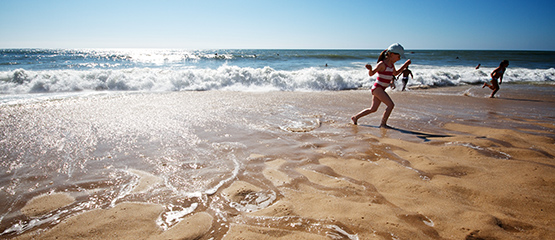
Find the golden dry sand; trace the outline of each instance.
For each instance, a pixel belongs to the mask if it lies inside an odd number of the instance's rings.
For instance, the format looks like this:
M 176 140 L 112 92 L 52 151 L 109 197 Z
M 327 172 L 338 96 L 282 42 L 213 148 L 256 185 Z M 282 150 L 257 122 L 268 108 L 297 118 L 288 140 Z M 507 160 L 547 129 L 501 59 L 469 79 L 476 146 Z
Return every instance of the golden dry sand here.
M 266 208 L 255 211 L 238 213 L 237 219 L 244 219 L 231 225 L 223 239 L 331 239 L 335 236 L 355 236 L 359 239 L 553 239 L 555 234 L 555 176 L 552 161 L 555 154 L 553 139 L 511 130 L 472 126 L 450 123 L 444 128 L 457 133 L 437 141 L 425 142 L 413 142 L 388 138 L 375 139 L 380 143 L 393 149 L 394 155 L 374 161 L 329 157 L 318 160 L 323 167 L 319 169 L 299 168 L 295 170 L 304 181 L 297 181 L 281 167 L 286 161 L 279 159 L 268 161 L 262 174 L 281 191 L 281 198 Z M 163 210 L 161 205 L 134 203 L 122 203 L 113 208 L 90 211 L 65 220 L 46 232 L 30 232 L 16 239 L 201 239 L 213 226 L 213 217 L 205 212 L 193 214 L 165 232 L 154 223 Z M 31 200 L 24 211 L 32 213 L 50 211 L 54 208 L 64 206 L 70 202 L 66 194 L 52 194 Z M 258 187 L 247 182 L 237 181 L 222 191 L 222 195 L 232 202 L 241 202 L 248 194 L 263 191 Z M 146 174 L 135 172 L 154 184 L 158 182 Z M 275 226 L 270 223 L 256 219 L 276 218 Z M 147 183 L 137 185 L 141 189 L 149 188 Z M 283 222 L 289 222 L 289 228 L 284 228 Z
M 163 210 L 162 206 L 150 204 L 134 203 L 122 203 L 113 208 L 105 210 L 95 210 L 84 213 L 68 219 L 57 225 L 50 230 L 44 233 L 34 232 L 15 239 L 130 239 L 196 239 L 207 233 L 211 226 L 212 221 L 212 217 L 205 213 L 199 213 L 191 215 L 172 228 L 164 232 L 160 228 L 155 222 L 156 219 Z
M 245 214 L 245 218 L 268 217 L 280 218 L 294 225 L 296 219 L 302 218 L 305 225 L 315 219 L 342 226 L 352 234 L 357 233 L 358 239 L 555 239 L 555 178 L 553 160 L 555 152 L 553 139 L 511 130 L 472 126 L 446 123 L 445 128 L 457 133 L 437 141 L 419 143 L 387 138 L 377 139 L 380 143 L 391 148 L 398 159 L 383 158 L 376 161 L 366 161 L 354 159 L 322 158 L 318 162 L 330 168 L 325 170 L 295 169 L 311 184 L 299 184 L 295 189 L 286 183 L 295 182 L 279 168 L 285 161 L 279 159 L 268 162 L 263 175 L 279 188 L 284 197 L 268 208 Z M 246 224 L 236 224 L 231 227 L 225 239 L 332 239 L 334 229 L 313 226 L 312 232 L 321 236 L 304 235 L 311 226 L 290 229 L 274 228 L 270 225 L 253 227 L 257 222 L 252 220 Z M 245 189 L 257 191 L 255 187 L 245 184 L 241 187 L 235 186 L 227 189 L 229 196 L 234 191 L 237 196 L 244 194 Z
M 20 211 L 27 216 L 33 217 L 42 215 L 52 211 L 66 206 L 74 202 L 75 200 L 73 197 L 65 193 L 53 193 L 39 196 L 34 198 L 28 202 Z
M 212 226 L 213 216 L 203 212 L 192 214 L 168 230 L 164 231 L 157 225 L 156 221 L 163 211 L 162 205 L 126 202 L 109 209 L 98 209 L 82 213 L 74 217 L 69 218 L 45 232 L 39 231 L 31 232 L 15 238 L 18 239 L 127 239 L 131 240 L 140 239 L 197 239 L 207 233 Z M 59 193 L 46 195 L 31 200 L 22 210 L 26 215 L 36 216 L 70 204 L 75 200 L 68 195 Z M 130 170 L 139 176 L 139 182 L 131 192 L 139 192 L 147 190 L 159 183 L 161 179 L 145 172 L 137 170 Z

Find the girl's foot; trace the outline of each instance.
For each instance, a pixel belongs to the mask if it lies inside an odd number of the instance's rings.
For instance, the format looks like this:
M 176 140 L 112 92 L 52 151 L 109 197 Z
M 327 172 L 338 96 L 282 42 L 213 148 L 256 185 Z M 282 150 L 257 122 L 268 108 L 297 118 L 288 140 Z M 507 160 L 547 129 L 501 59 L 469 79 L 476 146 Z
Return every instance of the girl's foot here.
M 380 124 L 380 128 L 391 129 L 393 128 L 391 127 L 386 124 L 382 124 L 381 126 Z
M 357 125 L 357 120 L 359 120 L 355 117 L 357 116 L 352 116 L 351 119 L 352 120 L 354 125 Z

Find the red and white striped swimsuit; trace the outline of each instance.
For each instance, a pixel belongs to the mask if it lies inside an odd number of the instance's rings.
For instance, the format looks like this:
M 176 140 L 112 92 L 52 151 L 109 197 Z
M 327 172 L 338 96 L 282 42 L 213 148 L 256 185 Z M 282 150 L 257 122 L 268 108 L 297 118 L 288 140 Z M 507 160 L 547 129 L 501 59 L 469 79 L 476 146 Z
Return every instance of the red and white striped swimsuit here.
M 382 88 L 385 90 L 391 83 L 393 79 L 393 73 L 394 69 L 393 66 L 389 66 L 385 65 L 386 67 L 386 69 L 384 71 L 378 72 L 378 76 L 371 90 L 373 91 L 377 88 Z

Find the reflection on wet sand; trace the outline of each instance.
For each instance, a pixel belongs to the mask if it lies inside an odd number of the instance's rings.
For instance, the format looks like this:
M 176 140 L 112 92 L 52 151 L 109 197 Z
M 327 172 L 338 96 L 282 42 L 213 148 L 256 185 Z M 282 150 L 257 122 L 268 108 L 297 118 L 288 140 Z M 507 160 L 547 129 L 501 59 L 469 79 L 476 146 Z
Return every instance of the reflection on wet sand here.
M 555 175 L 553 171 L 554 142 L 553 106 L 544 102 L 524 101 L 515 106 L 514 100 L 475 98 L 454 94 L 435 94 L 433 90 L 391 93 L 397 104 L 390 121 L 392 129 L 373 128 L 381 116 L 368 116 L 355 127 L 348 119 L 351 113 L 361 109 L 369 94 L 364 91 L 306 93 L 287 93 L 183 92 L 156 94 L 129 94 L 66 100 L 2 108 L 1 123 L 7 130 L 0 152 L 11 162 L 2 176 L 1 237 L 21 239 L 90 238 L 135 239 L 256 239 L 549 239 L 555 236 L 552 217 L 555 213 Z M 510 88 L 504 88 L 504 97 L 511 93 Z M 36 214 L 24 214 L 31 208 Z

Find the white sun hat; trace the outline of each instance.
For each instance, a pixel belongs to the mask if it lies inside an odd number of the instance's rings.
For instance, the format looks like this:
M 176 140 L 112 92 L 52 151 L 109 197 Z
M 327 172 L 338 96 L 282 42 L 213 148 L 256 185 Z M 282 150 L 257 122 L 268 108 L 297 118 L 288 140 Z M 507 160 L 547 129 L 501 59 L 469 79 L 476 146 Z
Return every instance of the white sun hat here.
M 390 52 L 400 54 L 401 58 L 406 58 L 404 54 L 404 49 L 402 45 L 398 43 L 397 43 L 390 45 L 388 48 L 388 52 Z

